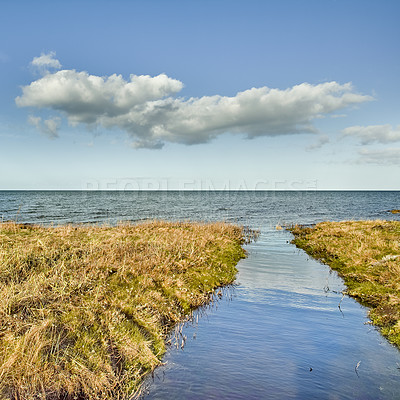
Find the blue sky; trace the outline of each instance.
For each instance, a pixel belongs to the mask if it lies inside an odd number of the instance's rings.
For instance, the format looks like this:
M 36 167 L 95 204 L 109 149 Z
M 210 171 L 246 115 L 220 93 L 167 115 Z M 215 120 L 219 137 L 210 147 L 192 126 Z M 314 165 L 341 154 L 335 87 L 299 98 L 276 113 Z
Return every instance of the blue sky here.
M 14 1 L 2 0 L 0 17 L 0 189 L 308 189 L 367 189 L 400 190 L 399 168 L 400 164 L 400 44 L 400 2 L 359 0 L 201 1 Z

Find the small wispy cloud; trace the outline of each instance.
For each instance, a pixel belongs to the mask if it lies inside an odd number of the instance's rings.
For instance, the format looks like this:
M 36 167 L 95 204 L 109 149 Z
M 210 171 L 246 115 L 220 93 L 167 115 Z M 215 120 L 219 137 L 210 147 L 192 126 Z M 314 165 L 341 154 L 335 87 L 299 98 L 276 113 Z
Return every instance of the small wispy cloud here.
M 357 162 L 363 164 L 391 165 L 400 165 L 400 148 L 386 148 L 384 149 L 373 150 L 367 149 L 362 149 L 358 152 L 360 156 Z
M 326 135 L 320 135 L 316 141 L 310 145 L 306 147 L 306 151 L 311 151 L 319 149 L 325 145 L 326 144 L 330 142 L 330 140 L 328 136 Z
M 380 143 L 385 144 L 397 142 L 400 142 L 400 125 L 394 128 L 389 124 L 383 125 L 356 126 L 346 128 L 342 132 L 342 136 L 352 136 L 358 138 L 362 144 Z
M 131 75 L 127 81 L 120 75 L 114 74 L 105 78 L 82 71 L 68 70 L 49 72 L 49 67 L 58 69 L 62 66 L 53 52 L 36 57 L 31 64 L 47 70 L 44 76 L 23 87 L 21 96 L 16 97 L 17 106 L 50 109 L 66 117 L 70 125 L 83 124 L 89 129 L 96 125 L 107 129 L 116 128 L 127 133 L 135 148 L 161 148 L 166 142 L 190 145 L 207 142 L 224 133 L 241 134 L 248 138 L 318 132 L 313 122 L 318 119 L 372 99 L 371 96 L 358 94 L 350 83 L 342 84 L 330 82 L 315 85 L 303 83 L 284 90 L 265 87 L 247 89 L 231 97 L 217 95 L 186 99 L 174 96 L 183 88 L 183 83 L 164 74 L 152 77 L 147 75 Z M 326 138 L 321 137 L 314 148 L 326 144 Z
M 45 74 L 50 73 L 51 70 L 56 70 L 61 69 L 62 66 L 58 59 L 54 58 L 56 57 L 56 53 L 54 52 L 51 52 L 47 53 L 43 53 L 39 56 L 38 57 L 34 57 L 31 63 L 31 66 L 38 70 L 41 74 Z
M 51 119 L 42 120 L 42 118 L 37 116 L 30 115 L 28 118 L 28 123 L 29 123 L 34 126 L 44 135 L 51 139 L 57 138 L 58 136 L 58 129 L 61 123 L 61 118 L 57 117 L 49 118 Z

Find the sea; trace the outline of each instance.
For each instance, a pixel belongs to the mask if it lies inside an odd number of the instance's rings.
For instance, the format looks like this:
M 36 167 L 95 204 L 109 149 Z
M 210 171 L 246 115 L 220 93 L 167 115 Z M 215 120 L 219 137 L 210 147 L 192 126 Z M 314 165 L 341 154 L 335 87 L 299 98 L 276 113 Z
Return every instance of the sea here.
M 296 224 L 313 224 L 327 220 L 333 221 L 366 219 L 399 220 L 400 215 L 391 213 L 391 209 L 400 209 L 400 191 L 216 191 L 0 191 L 0 219 L 55 227 L 66 223 L 81 224 L 115 225 L 122 222 L 137 222 L 158 219 L 176 221 L 223 221 L 248 227 L 261 231 L 258 240 L 244 246 L 248 256 L 237 264 L 238 274 L 234 285 L 224 289 L 222 298 L 207 307 L 197 310 L 190 319 L 171 333 L 171 343 L 160 367 L 146 379 L 142 389 L 143 399 L 400 399 L 400 351 L 385 340 L 368 319 L 368 309 L 342 293 L 345 289 L 342 280 L 325 265 L 314 260 L 291 244 L 292 236 L 287 230 L 278 228 Z

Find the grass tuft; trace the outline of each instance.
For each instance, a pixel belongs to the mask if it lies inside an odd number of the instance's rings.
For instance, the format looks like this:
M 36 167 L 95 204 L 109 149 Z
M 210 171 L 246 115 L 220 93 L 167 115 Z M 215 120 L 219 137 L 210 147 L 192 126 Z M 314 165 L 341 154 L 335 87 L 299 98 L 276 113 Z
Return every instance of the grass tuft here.
M 312 227 L 295 226 L 290 229 L 294 236 L 293 243 L 298 247 L 303 249 L 311 256 L 325 263 L 329 264 L 332 269 L 336 270 L 343 279 L 347 287 L 346 293 L 355 298 L 364 305 L 370 307 L 369 316 L 374 324 L 380 328 L 382 334 L 391 342 L 400 348 L 400 221 L 384 221 L 378 220 L 376 221 L 358 221 L 326 222 L 320 223 Z
M 216 287 L 233 283 L 237 271 L 234 265 L 246 255 L 241 246 L 250 232 L 236 226 L 225 224 L 178 223 L 154 221 L 137 225 L 120 225 L 116 227 L 78 226 L 69 225 L 52 228 L 19 224 L 9 222 L 0 224 L 0 389 L 0 399 L 106 399 L 127 397 L 137 390 L 144 375 L 158 366 L 165 351 L 165 338 L 171 328 L 194 309 L 207 303 Z

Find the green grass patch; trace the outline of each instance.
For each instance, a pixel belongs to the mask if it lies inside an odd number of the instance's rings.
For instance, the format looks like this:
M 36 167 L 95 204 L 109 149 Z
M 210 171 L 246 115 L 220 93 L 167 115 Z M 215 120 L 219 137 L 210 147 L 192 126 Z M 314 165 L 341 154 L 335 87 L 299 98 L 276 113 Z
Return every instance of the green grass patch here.
M 329 265 L 343 278 L 347 288 L 346 293 L 370 308 L 369 316 L 374 324 L 380 328 L 381 332 L 387 339 L 400 348 L 400 221 L 344 221 L 342 222 L 324 222 L 311 227 L 295 226 L 290 229 L 294 236 L 293 243 L 298 247 L 303 249 L 311 256 Z
M 240 227 L 222 223 L 205 224 L 192 223 L 150 222 L 137 225 L 122 225 L 115 227 L 83 226 L 64 226 L 49 228 L 11 223 L 0 223 L 0 397 L 6 399 L 106 399 L 127 397 L 137 390 L 144 375 L 158 366 L 165 351 L 165 338 L 172 327 L 194 309 L 207 303 L 216 287 L 233 283 L 237 271 L 235 265 L 245 254 L 242 245 L 249 233 Z

